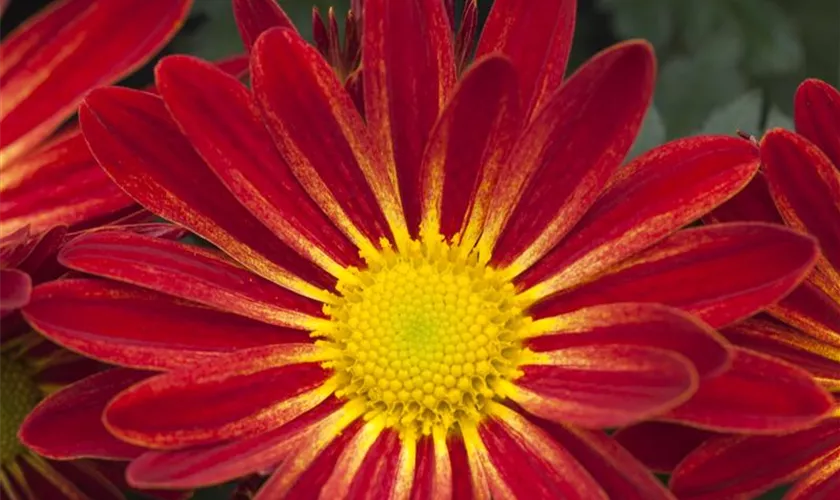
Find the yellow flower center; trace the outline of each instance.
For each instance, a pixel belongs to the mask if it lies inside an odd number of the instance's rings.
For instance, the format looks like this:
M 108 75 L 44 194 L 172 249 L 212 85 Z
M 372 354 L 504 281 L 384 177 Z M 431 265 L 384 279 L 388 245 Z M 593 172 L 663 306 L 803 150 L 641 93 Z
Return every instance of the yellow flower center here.
M 513 284 L 501 278 L 500 273 L 478 262 L 474 255 L 466 255 L 457 247 L 438 242 L 413 242 L 408 250 L 399 253 L 386 249 L 363 270 L 352 272 L 352 278 L 338 282 L 339 300 L 324 309 L 331 319 L 330 332 L 315 332 L 322 345 L 339 353 L 327 365 L 336 371 L 339 388 L 336 393 L 337 397 L 364 402 L 369 419 L 383 414 L 386 426 L 415 435 L 429 434 L 434 430 L 448 432 L 456 426 L 483 419 L 488 401 L 500 398 L 497 388 L 500 380 L 510 380 L 518 376 L 517 367 L 522 351 L 518 333 L 529 320 L 517 303 Z
M 24 364 L 0 355 L 0 396 L 2 400 L 0 407 L 0 464 L 7 464 L 14 460 L 18 454 L 25 449 L 18 439 L 17 434 L 21 424 L 27 415 L 41 399 L 41 392 L 32 379 L 30 372 Z

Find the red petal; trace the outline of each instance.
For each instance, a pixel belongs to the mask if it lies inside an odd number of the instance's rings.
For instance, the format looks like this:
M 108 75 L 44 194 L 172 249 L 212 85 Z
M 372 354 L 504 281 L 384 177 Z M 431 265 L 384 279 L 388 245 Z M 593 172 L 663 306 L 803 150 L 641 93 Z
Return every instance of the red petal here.
M 68 0 L 53 5 L 24 25 L 3 41 L 2 48 L 4 60 L 0 90 L 4 96 L 0 124 L 4 132 L 0 144 L 2 161 L 4 165 L 45 138 L 71 114 L 88 91 L 95 87 L 115 81 L 135 70 L 160 49 L 179 29 L 189 11 L 190 0 L 134 0 L 92 3 L 88 0 Z
M 357 249 L 344 237 L 303 189 L 277 150 L 271 137 L 262 122 L 249 90 L 235 78 L 222 72 L 209 63 L 185 56 L 171 56 L 162 60 L 155 70 L 159 90 L 172 116 L 203 159 L 241 204 L 292 249 L 337 276 L 344 268 L 362 264 Z
M 840 447 L 822 460 L 819 465 L 804 478 L 797 482 L 786 494 L 785 500 L 830 500 L 840 496 Z
M 671 411 L 667 416 L 668 420 L 705 429 L 722 432 L 765 433 L 794 431 L 814 424 L 831 409 L 834 400 L 803 370 L 770 357 L 740 348 L 735 348 L 732 368 L 726 372 L 716 377 L 703 381 L 694 396 L 687 402 Z
M 510 58 L 516 67 L 520 77 L 522 97 L 527 110 L 533 111 L 559 87 L 563 78 L 572 44 L 575 20 L 576 0 L 495 0 L 481 34 L 477 49 L 477 57 L 493 52 L 500 52 Z
M 443 3 L 439 0 L 424 0 L 398 3 L 385 0 L 365 0 L 362 35 L 362 56 L 365 117 L 375 143 L 381 150 L 391 173 L 399 181 L 399 192 L 410 232 L 416 237 L 420 222 L 421 178 L 421 161 L 426 142 L 455 82 L 455 75 L 452 33 Z
M 169 451 L 150 451 L 135 459 L 128 468 L 127 474 L 130 482 L 135 485 L 174 488 L 186 488 L 201 487 L 224 482 L 253 473 L 262 473 L 279 463 L 290 453 L 300 450 L 298 437 L 314 430 L 326 428 L 334 429 L 336 422 L 346 413 L 340 409 L 345 405 L 332 397 L 323 403 L 292 421 L 280 427 L 258 435 L 243 439 L 237 439 L 219 444 Z
M 0 305 L 0 312 L 4 313 L 18 309 L 24 306 L 29 302 L 32 288 L 32 281 L 28 274 L 16 269 L 2 269 L 0 272 Z
M 555 93 L 549 98 L 516 144 L 495 194 L 497 201 L 489 217 L 483 244 L 493 249 L 493 263 L 500 267 L 511 267 L 510 274 L 515 275 L 527 269 L 556 246 L 593 204 L 614 172 L 620 165 L 633 142 L 652 97 L 655 74 L 655 59 L 651 46 L 645 42 L 626 42 L 601 52 L 583 66 Z
M 680 498 L 705 499 L 736 498 L 751 498 L 776 486 L 787 482 L 811 468 L 815 462 L 840 447 L 840 418 L 826 421 L 810 429 L 781 436 L 740 436 L 716 438 L 708 441 L 684 460 L 673 473 L 670 486 Z
M 779 224 L 784 224 L 771 196 L 763 173 L 759 172 L 749 183 L 745 188 L 732 198 L 721 205 L 708 215 L 708 219 L 715 222 L 739 222 L 746 221 L 765 222 Z
M 275 27 L 295 29 L 294 24 L 275 0 L 233 0 L 233 11 L 242 41 L 248 51 L 250 51 L 254 43 L 263 32 Z
M 28 224 L 33 232 L 40 232 L 58 225 L 72 226 L 111 215 L 135 204 L 105 173 L 93 158 L 79 129 L 75 128 L 52 139 L 35 152 L 8 165 L 4 164 L 2 180 L 0 184 L 0 233 L 6 233 L 15 228 Z
M 612 436 L 616 441 L 652 471 L 662 473 L 669 473 L 690 453 L 708 439 L 718 434 L 710 432 L 667 422 L 645 422 L 621 429 Z
M 317 357 L 318 349 L 312 344 L 284 344 L 245 349 L 197 366 L 156 376 L 123 392 L 108 405 L 104 419 L 109 430 L 123 440 L 150 448 L 175 449 L 261 434 L 291 421 L 324 401 L 333 390 L 326 382 L 331 374 L 320 367 Z
M 524 374 L 513 383 L 506 385 L 505 395 L 534 415 L 557 422 L 577 425 L 587 428 L 599 428 L 625 425 L 663 413 L 686 401 L 697 390 L 698 376 L 691 362 L 680 354 L 659 348 L 628 345 L 604 345 L 571 347 L 560 350 L 535 354 L 540 364 L 528 361 L 518 369 Z
M 252 61 L 253 90 L 265 122 L 283 156 L 305 189 L 344 233 L 362 250 L 372 251 L 381 238 L 392 239 L 392 232 L 404 227 L 395 187 L 381 160 L 372 146 L 363 122 L 350 98 L 343 89 L 333 70 L 312 47 L 291 30 L 273 29 L 263 34 L 255 45 Z
M 776 318 L 801 330 L 807 335 L 822 343 L 830 346 L 834 349 L 840 349 L 840 303 L 828 295 L 813 283 L 809 281 L 802 284 L 776 305 L 767 309 Z
M 423 230 L 436 235 L 438 231 L 449 240 L 459 233 L 462 246 L 472 248 L 480 233 L 484 218 L 492 202 L 492 189 L 496 182 L 502 164 L 506 159 L 520 122 L 516 73 L 507 61 L 498 57 L 489 57 L 475 63 L 463 77 L 431 133 L 421 168 L 421 202 Z
M 826 155 L 804 138 L 792 132 L 779 129 L 766 133 L 761 142 L 761 155 L 764 171 L 775 202 L 787 223 L 796 228 L 810 233 L 818 239 L 825 259 L 833 268 L 825 269 L 835 281 L 840 282 L 840 222 L 840 178 L 840 172 Z
M 796 126 L 796 131 L 807 138 L 821 149 L 831 160 L 836 168 L 840 169 L 840 92 L 825 82 L 815 79 L 809 79 L 802 82 L 796 92 L 794 106 L 794 115 Z
M 215 253 L 193 246 L 121 231 L 115 230 L 90 233 L 72 240 L 62 250 L 59 257 L 62 264 L 72 269 L 144 287 L 272 324 L 305 328 L 311 325 L 312 316 L 321 316 L 321 305 L 277 286 L 239 267 Z
M 544 431 L 511 409 L 497 407 L 495 416 L 482 422 L 479 426 L 477 436 L 473 437 L 471 432 L 465 433 L 465 438 L 471 458 L 480 464 L 488 478 L 488 482 L 494 498 L 550 499 L 555 498 L 575 498 L 586 499 L 607 498 L 599 485 L 587 472 L 570 452 L 556 442 Z
M 585 281 L 669 235 L 681 227 L 697 219 L 738 192 L 752 177 L 759 165 L 756 149 L 743 139 L 720 136 L 702 136 L 670 142 L 641 156 L 617 172 L 607 189 L 561 244 L 519 278 L 522 287 L 538 286 L 529 293 L 536 297 L 543 297 L 561 289 L 566 289 Z
M 150 373 L 116 368 L 87 377 L 53 394 L 41 402 L 28 416 L 22 425 L 19 434 L 21 441 L 39 454 L 50 458 L 66 460 L 87 457 L 94 457 L 114 460 L 135 458 L 141 454 L 143 449 L 121 441 L 109 433 L 102 423 L 102 414 L 108 402 L 120 392 L 149 377 Z
M 31 325 L 50 339 L 76 352 L 113 364 L 138 368 L 173 370 L 203 361 L 217 358 L 225 353 L 241 349 L 274 344 L 307 342 L 309 336 L 304 332 L 269 325 L 176 299 L 166 295 L 110 281 L 92 280 L 62 280 L 45 284 L 36 289 L 34 297 L 24 314 Z
M 150 94 L 122 88 L 103 88 L 90 93 L 80 109 L 80 122 L 93 154 L 108 173 L 122 188 L 152 212 L 186 227 L 219 247 L 250 269 L 282 285 L 305 294 L 319 296 L 319 291 L 313 283 L 327 288 L 333 281 L 327 274 L 297 254 L 282 243 L 241 205 L 216 177 L 177 128 L 159 98 Z
M 816 261 L 818 250 L 813 239 L 782 227 L 760 223 L 734 223 L 708 226 L 680 231 L 656 245 L 622 263 L 606 274 L 584 285 L 551 297 L 532 308 L 534 317 L 555 315 L 607 301 L 629 301 L 662 303 L 688 311 L 716 328 L 752 315 L 786 295 L 803 280 Z
M 530 326 L 529 335 L 535 336 L 526 341 L 526 347 L 537 352 L 555 351 L 578 346 L 625 345 L 656 348 L 675 352 L 684 356 L 693 363 L 701 377 L 714 376 L 729 367 L 731 356 L 729 345 L 717 332 L 701 321 L 679 310 L 657 304 L 635 303 L 617 303 L 592 306 L 552 318 L 539 319 Z
M 590 431 L 556 424 L 542 420 L 534 422 L 551 435 L 556 442 L 571 453 L 607 494 L 608 498 L 631 500 L 671 499 L 672 497 L 661 482 L 626 450 L 615 441 L 601 431 Z M 657 442 L 656 447 L 666 444 Z

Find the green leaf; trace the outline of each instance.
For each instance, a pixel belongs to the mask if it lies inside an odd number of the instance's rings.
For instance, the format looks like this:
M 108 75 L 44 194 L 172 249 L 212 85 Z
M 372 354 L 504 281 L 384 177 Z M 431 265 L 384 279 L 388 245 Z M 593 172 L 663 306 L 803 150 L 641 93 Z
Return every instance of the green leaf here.
M 628 161 L 645 152 L 664 143 L 666 139 L 666 132 L 664 123 L 656 107 L 652 105 L 648 110 L 645 116 L 639 133 L 626 159 Z
M 792 118 L 774 106 L 770 108 L 764 128 L 765 132 L 773 128 L 782 128 L 790 130 L 794 130 L 795 126 Z
M 760 130 L 762 106 L 762 96 L 760 90 L 751 90 L 725 105 L 713 110 L 703 125 L 700 131 L 704 134 L 722 134 L 731 135 L 741 130 L 750 134 L 757 134 Z

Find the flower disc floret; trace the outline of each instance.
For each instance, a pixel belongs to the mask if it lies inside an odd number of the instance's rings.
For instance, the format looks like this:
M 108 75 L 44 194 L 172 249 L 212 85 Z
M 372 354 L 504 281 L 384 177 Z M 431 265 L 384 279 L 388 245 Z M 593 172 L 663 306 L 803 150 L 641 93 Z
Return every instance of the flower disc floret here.
M 21 424 L 27 415 L 35 406 L 41 398 L 41 392 L 33 380 L 27 367 L 18 361 L 3 356 L 0 360 L 0 393 L 2 393 L 2 405 L 0 405 L 0 463 L 8 465 L 24 448 L 17 436 Z
M 485 416 L 487 403 L 500 397 L 498 389 L 500 380 L 512 380 L 518 376 L 517 368 L 522 352 L 519 332 L 528 321 L 517 301 L 514 286 L 495 270 L 478 262 L 476 257 L 443 242 L 413 242 L 400 253 L 387 248 L 363 270 L 356 271 L 338 283 L 339 299 L 324 309 L 333 322 L 329 333 L 316 332 L 324 344 L 339 353 L 328 365 L 336 371 L 339 387 L 335 395 L 350 400 L 360 400 L 365 404 L 369 418 L 384 414 L 386 425 L 402 432 L 428 434 L 436 429 L 445 432 L 467 422 L 478 422 Z

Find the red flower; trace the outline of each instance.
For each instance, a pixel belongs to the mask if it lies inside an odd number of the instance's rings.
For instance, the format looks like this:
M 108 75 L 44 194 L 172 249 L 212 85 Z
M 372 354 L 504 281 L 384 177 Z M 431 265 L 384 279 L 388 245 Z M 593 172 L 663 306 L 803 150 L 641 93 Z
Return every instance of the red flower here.
M 454 46 L 443 1 L 366 0 L 362 20 L 363 120 L 330 64 L 288 27 L 268 29 L 271 18 L 248 14 L 278 11 L 262 0 L 241 0 L 235 6 L 251 51 L 252 91 L 206 62 L 180 56 L 165 58 L 155 70 L 160 97 L 124 88 L 91 92 L 80 110 L 82 127 L 97 160 L 121 187 L 149 210 L 188 228 L 222 250 L 212 251 L 124 232 L 105 231 L 76 238 L 61 251 L 60 261 L 72 269 L 107 279 L 75 279 L 38 286 L 24 314 L 38 330 L 73 350 L 119 366 L 164 371 L 118 394 L 103 413 L 108 430 L 127 442 L 153 449 L 131 463 L 127 479 L 136 486 L 183 488 L 218 483 L 257 472 L 273 472 L 257 497 L 370 495 L 380 498 L 512 497 L 525 498 L 668 498 L 669 492 L 601 430 L 682 409 L 674 418 L 792 429 L 812 424 L 831 404 L 807 374 L 769 358 L 736 352 L 704 321 L 720 326 L 747 317 L 792 290 L 810 270 L 817 255 L 814 240 L 779 226 L 744 223 L 680 230 L 745 187 L 759 166 L 757 151 L 744 140 L 703 136 L 666 145 L 619 169 L 650 101 L 656 63 L 647 43 L 632 41 L 605 50 L 563 82 L 574 18 L 574 1 L 497 0 L 481 36 L 475 62 L 457 79 Z M 22 439 L 40 451 L 71 456 L 84 454 L 46 431 L 61 422 L 61 412 L 41 411 Z M 774 395 L 746 398 L 759 409 L 718 405 L 773 387 Z M 723 372 L 741 385 L 728 389 L 715 382 Z
M 6 236 L 27 225 L 34 235 L 60 225 L 72 226 L 90 225 L 116 213 L 124 213 L 134 203 L 105 174 L 92 158 L 77 126 L 70 125 L 57 134 L 53 134 L 76 110 L 83 97 L 93 88 L 115 82 L 141 66 L 168 42 L 182 24 L 189 10 L 190 0 L 121 0 L 116 2 L 81 0 L 63 0 L 52 4 L 2 41 L 3 67 L 0 73 L 0 130 L 0 236 Z
M 763 171 L 743 193 L 717 211 L 715 217 L 722 220 L 753 220 L 781 222 L 816 236 L 822 249 L 822 257 L 805 283 L 763 315 L 743 322 L 725 331 L 726 336 L 739 345 L 771 354 L 808 370 L 827 389 L 837 394 L 840 389 L 840 92 L 820 80 L 807 80 L 798 88 L 795 100 L 796 133 L 779 129 L 770 131 L 760 142 Z M 725 436 L 709 439 L 680 463 L 673 476 L 672 487 L 681 498 L 716 498 L 760 493 L 780 484 L 797 480 L 785 499 L 840 498 L 840 404 L 835 403 L 834 414 L 816 426 L 787 435 L 759 437 Z

